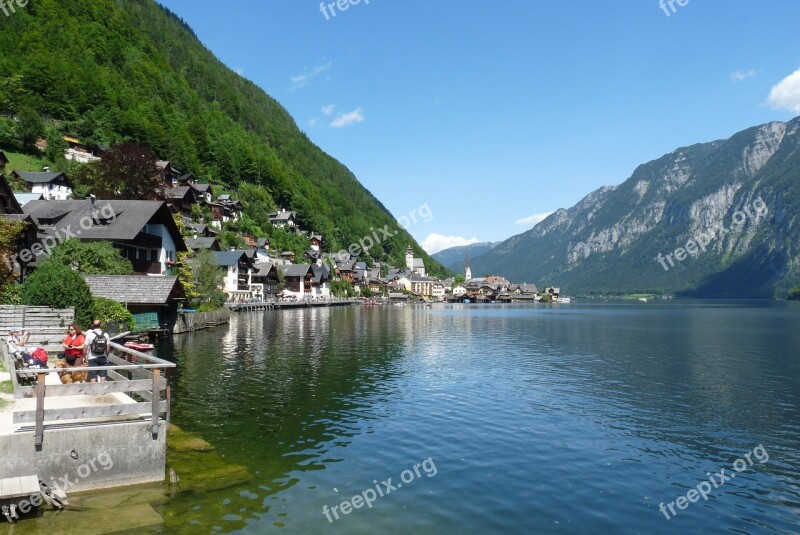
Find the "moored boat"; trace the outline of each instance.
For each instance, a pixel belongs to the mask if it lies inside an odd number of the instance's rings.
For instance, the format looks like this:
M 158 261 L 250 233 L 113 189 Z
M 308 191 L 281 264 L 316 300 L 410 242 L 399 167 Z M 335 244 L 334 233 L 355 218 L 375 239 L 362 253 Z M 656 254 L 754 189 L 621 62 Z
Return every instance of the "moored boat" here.
M 137 351 L 144 352 L 151 351 L 156 347 L 152 344 L 133 341 L 124 342 L 124 346 Z

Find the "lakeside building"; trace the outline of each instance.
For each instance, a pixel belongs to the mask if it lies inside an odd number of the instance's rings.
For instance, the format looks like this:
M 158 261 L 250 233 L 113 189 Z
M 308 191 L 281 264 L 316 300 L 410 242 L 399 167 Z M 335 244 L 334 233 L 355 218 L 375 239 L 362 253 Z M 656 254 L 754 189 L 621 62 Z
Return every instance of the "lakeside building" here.
M 33 218 L 40 232 L 39 237 L 42 241 L 46 239 L 58 244 L 69 236 L 84 242 L 108 241 L 121 252 L 122 256 L 130 260 L 137 274 L 163 275 L 176 261 L 177 253 L 187 251 L 186 245 L 166 203 L 161 201 L 117 200 L 96 200 L 92 198 L 83 200 L 36 201 L 28 202 L 22 210 Z
M 157 328 L 172 331 L 178 317 L 178 310 L 182 304 L 186 302 L 186 297 L 183 287 L 177 277 L 173 276 L 111 275 L 82 275 L 93 296 L 107 298 L 122 304 L 134 317 L 138 325 L 142 325 L 144 317 L 149 316 L 154 317 L 154 321 L 148 323 L 157 324 Z
M 217 251 L 214 253 L 217 264 L 222 269 L 225 274 L 222 289 L 228 300 L 243 299 L 251 299 L 253 291 L 251 287 L 252 279 L 251 279 L 254 268 L 251 258 L 247 255 L 245 251 L 235 250 L 229 251 Z

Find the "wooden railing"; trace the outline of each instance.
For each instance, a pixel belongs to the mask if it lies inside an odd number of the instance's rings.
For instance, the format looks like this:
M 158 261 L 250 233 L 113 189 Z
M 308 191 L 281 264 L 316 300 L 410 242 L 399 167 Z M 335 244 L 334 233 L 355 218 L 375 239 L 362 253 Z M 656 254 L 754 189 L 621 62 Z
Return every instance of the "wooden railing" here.
M 36 410 L 13 411 L 13 424 L 35 423 L 35 447 L 40 448 L 44 439 L 44 422 L 61 422 L 91 418 L 99 418 L 98 422 L 114 421 L 119 416 L 146 415 L 151 419 L 151 430 L 154 440 L 158 435 L 160 414 L 164 414 L 164 420 L 169 422 L 170 410 L 170 392 L 167 373 L 175 364 L 125 347 L 114 342 L 110 342 L 109 366 L 59 368 L 31 370 L 15 370 L 15 364 L 4 349 L 0 349 L 11 372 L 15 399 L 36 398 Z M 117 403 L 95 404 L 91 406 L 67 408 L 45 408 L 45 399 L 65 396 L 100 395 L 122 393 L 132 397 L 133 403 Z M 80 372 L 92 370 L 97 371 L 108 370 L 108 380 L 104 382 L 46 385 L 46 375 L 60 372 Z M 22 386 L 19 379 L 36 378 L 36 384 L 32 386 Z

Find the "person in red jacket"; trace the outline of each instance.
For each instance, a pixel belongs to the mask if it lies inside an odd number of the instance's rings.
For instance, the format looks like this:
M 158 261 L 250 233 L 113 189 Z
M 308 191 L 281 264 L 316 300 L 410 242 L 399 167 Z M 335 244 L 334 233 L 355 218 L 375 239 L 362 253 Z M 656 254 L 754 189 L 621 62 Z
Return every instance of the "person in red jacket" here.
M 72 323 L 69 327 L 68 334 L 63 342 L 66 363 L 70 366 L 75 366 L 77 361 L 83 358 L 85 347 L 85 338 L 80 327 L 77 323 Z

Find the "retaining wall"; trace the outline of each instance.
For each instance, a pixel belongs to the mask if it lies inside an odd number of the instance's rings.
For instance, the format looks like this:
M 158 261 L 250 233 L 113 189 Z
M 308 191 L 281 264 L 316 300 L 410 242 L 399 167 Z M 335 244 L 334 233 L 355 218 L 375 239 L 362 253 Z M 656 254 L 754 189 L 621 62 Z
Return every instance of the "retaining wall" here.
M 228 309 L 224 309 L 210 312 L 188 313 L 182 313 L 178 314 L 178 318 L 173 330 L 173 334 L 180 334 L 194 331 L 206 328 L 206 325 L 210 323 L 217 324 L 229 323 L 230 319 L 231 313 Z

